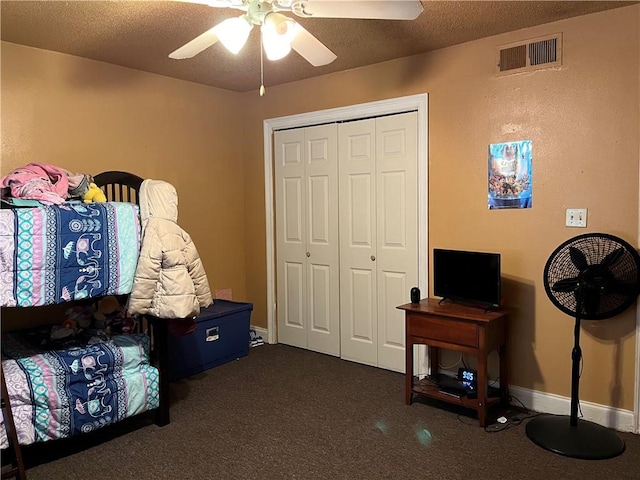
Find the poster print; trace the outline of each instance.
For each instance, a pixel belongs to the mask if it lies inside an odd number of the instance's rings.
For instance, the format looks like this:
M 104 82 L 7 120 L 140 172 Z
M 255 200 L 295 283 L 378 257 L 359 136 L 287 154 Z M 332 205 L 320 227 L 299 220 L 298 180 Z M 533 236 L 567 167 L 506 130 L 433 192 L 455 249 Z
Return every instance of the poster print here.
M 530 140 L 494 144 L 489 144 L 488 161 L 488 209 L 523 208 L 531 208 L 532 204 L 532 144 Z

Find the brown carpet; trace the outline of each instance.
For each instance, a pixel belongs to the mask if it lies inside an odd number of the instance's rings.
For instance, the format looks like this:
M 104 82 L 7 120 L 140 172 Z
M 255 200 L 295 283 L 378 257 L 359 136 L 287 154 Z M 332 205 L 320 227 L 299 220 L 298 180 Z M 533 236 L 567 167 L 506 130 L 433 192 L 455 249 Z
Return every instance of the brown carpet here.
M 621 432 L 627 451 L 613 459 L 591 461 L 563 457 L 540 448 L 525 436 L 525 422 L 510 422 L 505 430 L 490 433 L 481 428 L 472 412 L 437 402 L 415 401 L 410 407 L 404 404 L 404 375 L 282 345 L 264 345 L 251 350 L 248 356 L 187 379 L 172 384 L 171 424 L 162 428 L 149 424 L 132 425 L 126 433 L 98 444 L 88 437 L 73 444 L 62 441 L 51 442 L 46 451 L 34 449 L 27 452 L 28 479 L 247 479 L 478 479 L 587 480 L 640 478 L 640 436 Z M 492 414 L 504 413 L 512 418 L 520 412 L 513 409 Z

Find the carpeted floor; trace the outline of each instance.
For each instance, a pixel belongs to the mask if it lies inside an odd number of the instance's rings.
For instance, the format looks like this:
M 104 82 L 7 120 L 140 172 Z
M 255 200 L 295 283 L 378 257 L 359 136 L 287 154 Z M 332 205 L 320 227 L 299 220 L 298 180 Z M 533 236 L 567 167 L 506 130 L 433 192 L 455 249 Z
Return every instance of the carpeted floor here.
M 614 459 L 591 461 L 563 457 L 540 448 L 525 436 L 525 422 L 510 422 L 504 430 L 482 429 L 471 411 L 425 400 L 404 405 L 404 375 L 282 345 L 264 345 L 250 350 L 249 356 L 172 384 L 171 424 L 162 428 L 149 424 L 131 425 L 128 431 L 99 444 L 87 438 L 75 443 L 52 442 L 46 451 L 30 450 L 26 452 L 29 480 L 59 479 L 235 479 L 387 479 L 498 480 L 502 479 L 561 480 L 640 479 L 640 436 L 621 432 L 627 451 Z M 520 413 L 514 409 L 502 413 L 512 418 Z

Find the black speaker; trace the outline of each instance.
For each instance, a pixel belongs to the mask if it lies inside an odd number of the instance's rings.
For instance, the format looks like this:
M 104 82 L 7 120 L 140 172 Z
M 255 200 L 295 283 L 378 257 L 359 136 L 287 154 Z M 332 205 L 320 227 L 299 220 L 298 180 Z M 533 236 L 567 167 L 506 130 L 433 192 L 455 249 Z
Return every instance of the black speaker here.
M 410 292 L 410 295 L 411 303 L 418 303 L 420 302 L 421 294 L 420 289 L 417 287 L 413 287 Z

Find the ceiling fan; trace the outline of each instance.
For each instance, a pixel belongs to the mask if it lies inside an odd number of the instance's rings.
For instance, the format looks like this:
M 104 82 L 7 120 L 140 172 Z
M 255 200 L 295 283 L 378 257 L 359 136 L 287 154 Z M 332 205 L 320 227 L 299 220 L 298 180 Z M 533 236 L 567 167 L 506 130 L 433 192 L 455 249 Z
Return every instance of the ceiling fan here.
M 293 19 L 279 12 L 290 12 L 299 17 L 312 18 L 333 18 L 411 20 L 417 18 L 423 10 L 421 2 L 412 0 L 229 0 L 178 0 L 193 3 L 200 3 L 219 8 L 230 8 L 244 11 L 241 15 L 224 20 L 168 55 L 174 59 L 182 59 L 191 58 L 219 41 L 232 53 L 238 53 L 244 45 L 254 25 L 260 26 L 262 47 L 269 61 L 283 58 L 293 49 L 315 67 L 326 65 L 337 59 L 336 55 L 319 40 Z

